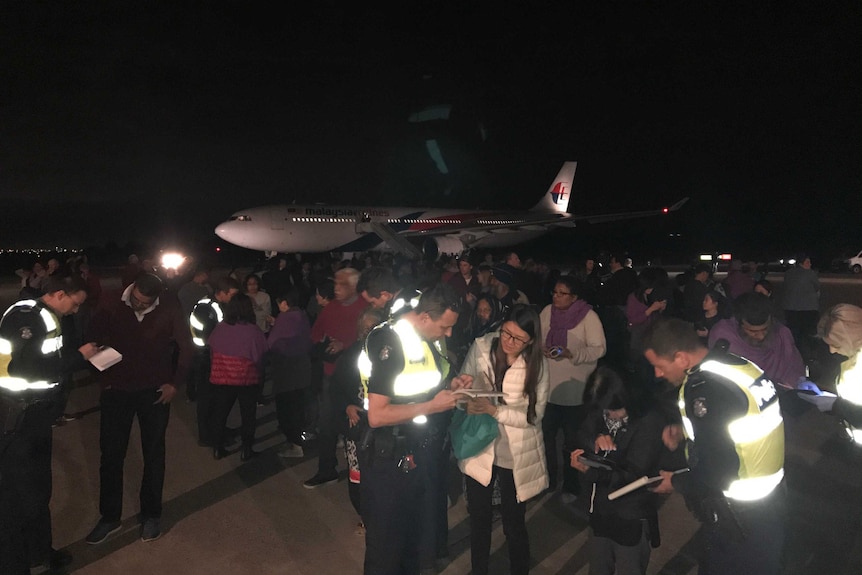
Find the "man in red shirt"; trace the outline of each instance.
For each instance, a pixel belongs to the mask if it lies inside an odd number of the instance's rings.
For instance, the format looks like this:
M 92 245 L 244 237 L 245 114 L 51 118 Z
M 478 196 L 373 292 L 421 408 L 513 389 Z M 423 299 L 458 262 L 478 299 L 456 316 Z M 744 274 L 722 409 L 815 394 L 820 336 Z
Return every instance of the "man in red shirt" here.
M 303 483 L 306 488 L 311 489 L 338 481 L 336 449 L 337 439 L 346 418 L 344 413 L 334 413 L 331 404 L 329 390 L 329 379 L 335 370 L 335 363 L 340 353 L 356 340 L 358 317 L 368 304 L 355 290 L 361 274 L 354 268 L 343 268 L 335 273 L 334 283 L 335 299 L 323 308 L 313 326 L 311 332 L 312 344 L 323 348 L 323 378 L 319 398 L 320 412 L 319 425 L 320 429 L 318 470 L 315 476 Z

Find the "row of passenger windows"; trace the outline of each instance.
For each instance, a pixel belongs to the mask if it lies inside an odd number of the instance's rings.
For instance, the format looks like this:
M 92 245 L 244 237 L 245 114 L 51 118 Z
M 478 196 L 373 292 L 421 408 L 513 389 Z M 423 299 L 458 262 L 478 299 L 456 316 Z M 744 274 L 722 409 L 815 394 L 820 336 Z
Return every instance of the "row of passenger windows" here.
M 354 223 L 358 221 L 354 218 L 324 217 L 293 217 L 292 222 L 313 222 L 336 223 L 346 223 L 344 222 Z M 441 224 L 457 224 L 462 222 L 460 220 L 438 219 L 388 219 L 386 223 L 407 223 L 411 224 L 416 223 Z
M 294 217 L 291 221 L 296 222 L 341 223 L 354 223 L 358 220 L 354 218 L 322 217 Z M 413 224 L 417 223 L 424 224 L 457 224 L 462 223 L 461 220 L 445 219 L 388 219 L 386 223 L 404 223 Z M 478 220 L 477 223 L 489 225 L 501 225 L 522 223 L 525 220 Z

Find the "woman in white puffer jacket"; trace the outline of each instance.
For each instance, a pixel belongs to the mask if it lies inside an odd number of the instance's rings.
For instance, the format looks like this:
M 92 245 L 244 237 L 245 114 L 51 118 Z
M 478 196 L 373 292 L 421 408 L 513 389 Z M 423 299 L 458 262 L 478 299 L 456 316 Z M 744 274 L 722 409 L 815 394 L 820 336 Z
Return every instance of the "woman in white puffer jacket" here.
M 491 501 L 494 477 L 498 479 L 501 493 L 501 514 L 509 549 L 511 575 L 528 573 L 530 560 L 529 542 L 525 521 L 526 501 L 544 491 L 549 486 L 541 424 L 549 392 L 549 368 L 544 357 L 539 316 L 530 306 L 516 305 L 499 331 L 476 339 L 465 360 L 461 373 L 473 376 L 473 389 L 502 391 L 506 396 L 496 405 L 486 398 L 476 398 L 467 402 L 467 411 L 471 414 L 488 413 L 498 421 L 499 436 L 477 455 L 459 461 L 459 467 L 466 476 L 468 508 L 470 515 L 472 572 L 476 575 L 487 575 L 490 550 L 492 514 Z

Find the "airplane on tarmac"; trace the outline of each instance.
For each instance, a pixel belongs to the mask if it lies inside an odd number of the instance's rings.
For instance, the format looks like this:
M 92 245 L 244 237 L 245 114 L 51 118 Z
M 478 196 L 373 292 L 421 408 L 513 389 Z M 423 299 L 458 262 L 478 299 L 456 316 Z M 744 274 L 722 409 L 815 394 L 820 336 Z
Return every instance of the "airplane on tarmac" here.
M 215 233 L 225 241 L 245 248 L 264 251 L 268 257 L 281 253 L 295 252 L 308 253 L 335 251 L 340 252 L 358 252 L 372 250 L 398 251 L 414 257 L 434 257 L 441 253 L 457 254 L 468 248 L 495 248 L 516 245 L 543 235 L 553 227 L 574 227 L 576 220 L 594 223 L 664 214 L 678 210 L 689 198 L 685 198 L 670 207 L 646 211 L 596 215 L 574 215 L 567 212 L 577 162 L 565 162 L 552 184 L 540 201 L 528 211 L 510 212 L 397 207 L 368 207 L 315 205 L 274 205 L 252 208 L 237 212 L 215 228 Z

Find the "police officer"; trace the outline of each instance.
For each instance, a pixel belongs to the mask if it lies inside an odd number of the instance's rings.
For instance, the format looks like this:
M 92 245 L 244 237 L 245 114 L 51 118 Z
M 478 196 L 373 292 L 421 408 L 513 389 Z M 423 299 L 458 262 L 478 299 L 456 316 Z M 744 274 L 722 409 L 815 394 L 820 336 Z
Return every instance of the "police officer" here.
M 428 476 L 442 476 L 436 451 L 447 428 L 441 415 L 455 407 L 455 396 L 452 391 L 473 384 L 470 377 L 455 377 L 447 390 L 445 383 L 446 362 L 441 353 L 440 340 L 449 335 L 458 318 L 459 298 L 451 286 L 440 284 L 422 293 L 413 309 L 400 313 L 393 305 L 393 319 L 373 330 L 368 336 L 364 352 L 360 357 L 360 371 L 367 386 L 367 409 L 370 428 L 360 447 L 361 490 L 362 512 L 366 530 L 365 575 L 420 573 L 419 549 L 422 525 L 428 522 L 422 517 Z
M 53 549 L 49 505 L 51 494 L 52 423 L 63 411 L 73 372 L 86 366 L 86 361 L 99 350 L 92 342 L 75 348 L 74 329 L 62 329 L 62 317 L 76 312 L 87 298 L 86 283 L 78 276 L 67 277 L 51 276 L 44 285 L 45 295 L 38 299 L 23 299 L 7 309 L 0 321 L 0 574 L 28 574 L 30 567 L 44 564 L 53 569 L 58 569 L 71 562 L 71 554 Z
M 700 573 L 756 573 L 766 575 L 779 572 L 784 536 L 784 492 L 782 481 L 784 474 L 784 428 L 775 387 L 757 366 L 745 359 L 728 353 L 719 344 L 711 351 L 704 347 L 691 325 L 679 319 L 664 319 L 649 326 L 644 338 L 644 355 L 653 367 L 656 375 L 679 387 L 679 406 L 682 424 L 668 426 L 663 433 L 664 444 L 673 451 L 684 442 L 690 473 L 673 477 L 670 472 L 662 471 L 663 481 L 655 491 L 668 494 L 675 486 L 681 490 L 690 509 L 705 524 L 706 543 L 700 562 Z
M 240 291 L 240 284 L 236 279 L 227 276 L 216 281 L 214 296 L 202 298 L 194 307 L 189 318 L 192 337 L 196 352 L 194 357 L 191 377 L 195 379 L 199 439 L 198 444 L 205 447 L 214 447 L 214 457 L 221 458 L 219 446 L 214 445 L 210 430 L 213 416 L 212 387 L 209 381 L 210 369 L 210 352 L 207 341 L 214 328 L 223 319 L 222 305 L 230 301 L 232 297 Z

